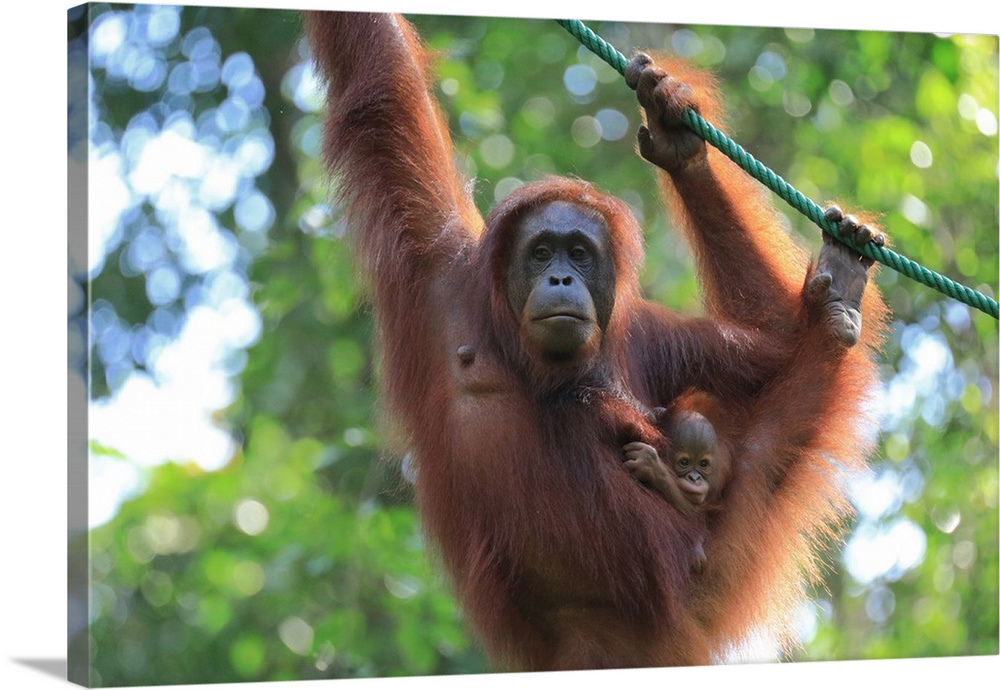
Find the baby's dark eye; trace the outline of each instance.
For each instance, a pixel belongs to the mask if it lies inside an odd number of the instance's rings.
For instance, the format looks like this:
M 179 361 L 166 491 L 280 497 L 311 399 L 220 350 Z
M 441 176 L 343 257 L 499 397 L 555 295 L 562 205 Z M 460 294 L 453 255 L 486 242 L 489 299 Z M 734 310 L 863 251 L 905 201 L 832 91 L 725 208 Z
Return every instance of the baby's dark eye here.
M 710 464 L 710 463 L 707 459 L 703 459 L 699 462 L 699 466 L 702 468 L 708 468 Z
M 690 461 L 689 458 L 685 457 L 681 457 L 679 458 L 678 459 L 678 464 L 682 467 L 686 467 L 690 465 Z

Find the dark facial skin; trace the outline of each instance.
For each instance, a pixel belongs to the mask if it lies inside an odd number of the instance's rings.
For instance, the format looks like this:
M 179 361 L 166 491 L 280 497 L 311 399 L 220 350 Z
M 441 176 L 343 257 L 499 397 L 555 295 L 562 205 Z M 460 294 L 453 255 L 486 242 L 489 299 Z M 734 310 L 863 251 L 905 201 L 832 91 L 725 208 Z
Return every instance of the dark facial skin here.
M 572 362 L 597 353 L 614 304 L 615 271 L 609 245 L 609 230 L 601 218 L 570 202 L 556 201 L 531 211 L 521 219 L 517 239 L 511 255 L 507 278 L 508 299 L 515 312 L 520 314 L 521 332 L 528 349 L 547 361 Z
M 713 484 L 718 483 L 718 443 L 714 428 L 702 415 L 694 412 L 681 414 L 671 427 L 671 438 L 676 450 L 673 456 L 671 465 L 678 479 L 678 487 L 691 502 L 699 506 L 704 503 Z
M 656 448 L 641 442 L 630 442 L 623 447 L 626 468 L 640 481 L 655 490 L 687 516 L 698 513 L 698 507 L 705 504 L 711 494 L 718 495 L 728 466 L 728 457 L 720 446 L 714 427 L 702 414 L 685 410 L 671 419 L 667 432 L 670 438 L 672 451 L 667 463 L 662 463 Z

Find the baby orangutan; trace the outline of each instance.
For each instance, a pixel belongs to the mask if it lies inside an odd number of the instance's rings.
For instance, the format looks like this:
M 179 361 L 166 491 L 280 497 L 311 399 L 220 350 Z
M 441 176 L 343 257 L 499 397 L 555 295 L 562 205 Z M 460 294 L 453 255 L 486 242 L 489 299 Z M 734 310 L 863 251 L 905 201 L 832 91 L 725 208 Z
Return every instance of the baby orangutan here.
M 683 409 L 669 412 L 663 408 L 655 408 L 651 414 L 656 422 L 667 416 L 665 450 L 668 460 L 666 464 L 661 461 L 659 452 L 651 445 L 640 442 L 630 442 L 623 447 L 626 456 L 625 465 L 635 478 L 658 493 L 684 514 L 689 516 L 702 515 L 714 505 L 720 494 L 730 467 L 729 453 L 724 444 L 719 441 L 714 425 L 702 414 L 692 409 Z M 707 561 L 703 540 L 695 543 L 692 568 L 700 573 Z

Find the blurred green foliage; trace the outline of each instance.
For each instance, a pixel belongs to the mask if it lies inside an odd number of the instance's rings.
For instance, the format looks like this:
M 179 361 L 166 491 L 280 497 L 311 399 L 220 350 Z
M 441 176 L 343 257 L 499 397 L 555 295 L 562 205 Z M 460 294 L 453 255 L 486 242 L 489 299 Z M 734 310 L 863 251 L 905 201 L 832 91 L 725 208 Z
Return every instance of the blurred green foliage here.
M 275 221 L 264 233 L 241 229 L 235 203 L 210 210 L 239 246 L 235 262 L 262 319 L 259 338 L 228 366 L 236 393 L 216 419 L 239 440 L 239 450 L 223 470 L 204 471 L 191 456 L 152 466 L 140 465 L 95 437 L 91 458 L 134 467 L 141 486 L 108 521 L 90 531 L 91 580 L 89 637 L 93 684 L 108 685 L 481 672 L 487 665 L 466 632 L 432 552 L 426 549 L 399 464 L 388 462 L 374 389 L 377 373 L 370 316 L 354 274 L 337 211 L 325 206 L 329 188 L 318 161 L 318 113 L 297 101 L 294 76 L 307 59 L 296 14 L 255 9 L 183 8 L 176 37 L 160 46 L 157 58 L 170 70 L 186 60 L 183 37 L 208 29 L 221 59 L 247 52 L 265 91 L 256 123 L 274 140 L 271 164 L 252 181 L 274 207 Z M 998 269 L 997 37 L 605 23 L 591 26 L 626 54 L 636 47 L 681 54 L 718 73 L 729 108 L 726 132 L 813 200 L 878 212 L 895 248 L 919 262 L 996 297 Z M 831 552 L 829 578 L 806 612 L 800 660 L 996 654 L 998 650 L 998 322 L 884 270 L 877 280 L 895 314 L 884 362 L 885 392 L 876 402 L 885 419 L 879 454 L 863 487 L 882 487 L 880 506 L 862 508 L 845 555 L 898 533 L 916 535 L 917 548 L 880 567 Z M 552 21 L 414 16 L 429 45 L 441 53 L 435 90 L 450 120 L 460 163 L 475 180 L 475 196 L 483 212 L 516 183 L 552 173 L 580 176 L 628 200 L 647 232 L 646 293 L 688 314 L 700 308 L 690 260 L 662 213 L 653 171 L 633 153 L 638 109 L 619 76 Z M 158 222 L 160 200 L 151 196 L 120 219 L 118 241 L 90 276 L 91 299 L 115 315 L 123 333 L 160 334 L 165 309 L 182 324 L 212 276 L 181 267 L 178 294 L 166 304 L 151 303 L 148 274 L 129 266 L 129 249 L 140 228 Z M 227 89 L 219 84 L 179 99 L 166 81 L 142 90 L 96 66 L 91 71 L 93 112 L 111 144 L 119 143 L 140 112 L 163 124 L 177 108 L 197 119 L 223 101 Z M 95 347 L 90 360 L 95 403 L 114 393 L 131 373 L 156 373 L 134 340 L 131 347 Z M 819 230 L 783 207 L 792 231 L 815 250 Z M 93 5 L 91 23 L 110 11 L 135 19 L 132 6 Z M 70 42 L 86 40 L 87 16 L 71 16 Z

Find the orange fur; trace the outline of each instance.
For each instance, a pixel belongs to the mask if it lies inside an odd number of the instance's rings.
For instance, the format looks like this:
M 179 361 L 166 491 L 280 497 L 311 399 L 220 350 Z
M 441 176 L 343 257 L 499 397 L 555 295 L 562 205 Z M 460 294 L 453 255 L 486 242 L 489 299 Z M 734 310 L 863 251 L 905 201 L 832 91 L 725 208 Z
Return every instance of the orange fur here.
M 324 153 L 351 224 L 358 262 L 371 282 L 384 369 L 384 399 L 417 460 L 416 495 L 424 527 L 439 553 L 469 620 L 497 665 L 517 669 L 564 669 L 708 663 L 725 644 L 745 637 L 756 624 L 775 623 L 782 632 L 789 602 L 802 591 L 797 565 L 816 568 L 812 540 L 825 535 L 847 509 L 842 485 L 828 480 L 835 461 L 857 468 L 868 448 L 857 423 L 875 374 L 870 358 L 882 311 L 874 290 L 865 298 L 866 340 L 852 351 L 834 348 L 823 338 L 801 300 L 806 261 L 779 227 L 772 210 L 745 178 L 712 155 L 710 179 L 666 181 L 697 257 L 709 317 L 688 319 L 641 299 L 635 271 L 642 258 L 642 233 L 624 204 L 577 180 L 551 179 L 520 188 L 482 222 L 454 167 L 447 127 L 427 92 L 429 59 L 412 28 L 400 18 L 378 15 L 316 12 L 306 15 L 306 32 L 329 91 Z M 609 225 L 616 280 L 614 310 L 597 355 L 581 366 L 547 367 L 524 352 L 503 283 L 512 239 L 524 210 L 553 199 L 570 201 L 600 216 Z M 730 432 L 756 464 L 734 466 L 722 509 L 712 519 L 710 569 L 696 579 L 690 573 L 690 551 L 703 526 L 641 488 L 621 465 L 622 435 L 653 433 L 638 408 L 669 402 L 693 386 L 721 400 L 733 423 Z M 704 114 L 717 118 L 719 105 L 708 80 L 675 64 L 676 73 L 694 86 Z M 804 397 L 816 414 L 780 412 Z

